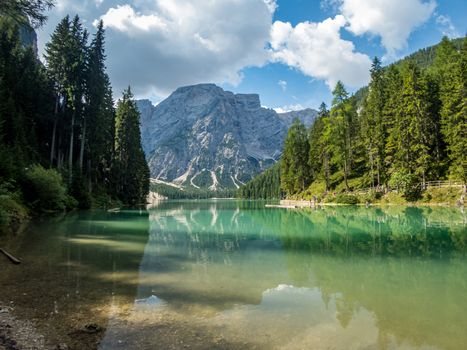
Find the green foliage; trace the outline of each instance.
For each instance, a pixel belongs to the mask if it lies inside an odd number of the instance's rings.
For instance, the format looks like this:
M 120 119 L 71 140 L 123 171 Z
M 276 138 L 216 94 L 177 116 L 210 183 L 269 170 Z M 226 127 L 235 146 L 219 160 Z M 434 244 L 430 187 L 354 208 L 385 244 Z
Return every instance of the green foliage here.
M 415 201 L 420 199 L 426 181 L 448 178 L 467 183 L 467 85 L 467 38 L 451 41 L 445 37 L 440 44 L 387 67 L 383 68 L 379 59 L 375 58 L 370 71 L 371 81 L 368 87 L 360 89 L 355 95 L 349 97 L 342 83 L 338 82 L 333 92 L 333 102 L 329 112 L 322 103 L 317 119 L 308 132 L 308 145 L 303 140 L 304 129 L 299 123 L 294 123 L 287 136 L 281 162 L 280 183 L 287 197 L 308 199 L 318 196 L 332 200 L 326 193 L 365 190 L 361 200 L 372 202 L 379 200 L 378 196 L 389 187 L 396 188 L 403 197 L 402 201 Z M 308 150 L 308 158 L 303 157 Z M 250 192 L 247 196 L 256 196 Z
M 372 190 L 369 191 L 362 196 L 361 195 L 362 200 L 366 203 L 372 203 L 377 201 L 381 199 L 384 193 L 376 191 L 372 189 Z
M 40 26 L 45 18 L 40 12 L 51 5 L 51 1 L 45 0 L 24 1 L 6 0 L 0 4 L 0 105 L 0 183 L 15 183 L 14 193 L 20 194 L 3 202 L 12 204 L 12 200 L 21 205 L 22 200 L 36 211 L 53 211 L 77 207 L 86 208 L 115 202 L 117 195 L 115 185 L 118 180 L 110 170 L 117 168 L 114 155 L 115 137 L 115 112 L 109 78 L 105 71 L 104 28 L 101 21 L 92 41 L 88 44 L 88 34 L 77 15 L 72 20 L 67 16 L 59 23 L 46 46 L 46 67 L 39 61 L 33 49 L 21 40 L 20 30 L 28 29 L 27 20 Z M 141 151 L 135 155 L 128 176 L 132 176 L 137 184 L 145 183 L 148 175 L 143 169 L 148 169 Z M 126 186 L 126 197 L 138 197 L 138 203 L 147 191 L 147 186 Z M 68 195 L 61 177 L 67 178 Z M 46 169 L 31 164 L 39 164 L 52 168 Z
M 79 197 L 80 207 L 88 207 L 92 201 L 93 189 L 104 189 L 107 193 L 106 197 L 116 197 L 111 171 L 113 165 L 115 122 L 115 114 L 109 78 L 105 71 L 105 52 L 104 48 L 105 34 L 102 21 L 97 25 L 97 30 L 89 46 L 87 45 L 88 33 L 83 29 L 78 17 L 70 19 L 67 15 L 57 26 L 46 49 L 47 72 L 53 82 L 54 103 L 55 107 L 49 134 L 49 160 L 51 165 L 63 170 L 65 161 L 68 166 L 67 173 L 69 183 L 75 196 Z M 95 193 L 97 197 L 103 193 Z M 77 185 L 81 183 L 86 185 Z
M 358 190 L 364 188 L 365 188 L 364 182 L 365 182 L 364 178 L 362 177 L 355 177 L 357 178 L 352 178 L 348 180 L 348 188 L 352 191 Z M 344 181 L 339 181 L 336 186 L 335 184 L 334 191 L 338 192 L 342 192 L 347 191 Z
M 46 169 L 39 165 L 35 165 L 25 171 L 24 178 L 23 192 L 25 199 L 30 206 L 37 210 L 48 211 L 57 211 L 66 209 L 67 197 L 67 191 L 60 174 L 55 169 Z
M 387 96 L 387 92 L 384 86 L 385 82 L 380 60 L 375 56 L 370 72 L 371 74 L 371 81 L 369 85 L 369 91 L 367 96 L 364 100 L 363 108 L 360 118 L 360 128 L 362 144 L 365 150 L 366 163 L 370 168 L 366 170 L 369 172 L 370 183 L 374 186 L 379 186 L 384 182 L 386 177 L 384 161 L 385 155 L 385 141 L 387 136 L 384 121 L 384 107 Z
M 360 202 L 359 198 L 355 195 L 347 194 L 338 194 L 337 196 L 336 194 L 335 202 L 339 204 L 354 205 L 360 203 Z
M 280 186 L 280 163 L 277 163 L 265 171 L 254 178 L 245 185 L 240 188 L 237 192 L 237 196 L 240 198 L 259 199 L 278 199 L 282 198 L 282 192 Z
M 311 182 L 309 164 L 308 160 L 309 156 L 309 143 L 306 129 L 302 122 L 298 119 L 296 119 L 290 128 L 284 143 L 284 148 L 281 161 L 281 187 L 287 195 L 292 195 L 300 192 L 306 189 Z
M 397 171 L 392 173 L 391 177 L 388 184 L 391 187 L 396 189 L 400 193 L 409 201 L 414 201 L 420 198 L 421 192 L 421 188 L 416 176 L 416 175 L 412 174 L 402 171 Z
M 8 232 L 10 228 L 16 224 L 19 224 L 27 219 L 28 215 L 28 211 L 26 207 L 22 204 L 21 195 L 15 189 L 15 185 L 9 182 L 0 183 L 0 234 L 3 233 Z
M 211 172 L 207 170 L 203 170 L 205 171 L 201 171 L 195 178 L 192 178 L 193 184 L 196 186 L 205 188 L 211 186 L 213 181 L 212 179 Z
M 150 190 L 170 199 L 198 199 L 221 198 L 235 198 L 235 190 L 223 190 L 213 191 L 206 189 L 199 189 L 191 187 L 180 189 L 169 185 L 158 183 L 151 183 Z
M 54 0 L 2 0 L 0 3 L 0 15 L 8 17 L 13 19 L 19 24 L 32 23 L 34 27 L 38 27 L 42 26 L 45 22 L 47 18 L 43 13 L 44 12 L 51 9 L 54 4 Z
M 462 188 L 456 187 L 447 187 L 443 188 L 428 188 L 423 194 L 422 202 L 426 202 L 443 203 L 448 204 L 455 205 L 461 197 L 463 192 Z
M 69 191 L 70 195 L 76 200 L 76 205 L 73 205 L 73 207 L 77 207 L 81 209 L 87 209 L 91 208 L 92 204 L 92 198 L 89 191 L 88 184 L 88 180 L 83 176 L 79 172 L 73 176 L 73 180 Z
M 451 162 L 449 171 L 452 178 L 461 180 L 467 183 L 467 72 L 467 38 L 463 39 L 461 48 L 458 52 L 454 43 L 445 37 L 437 48 L 435 62 L 432 70 L 436 75 L 439 86 L 439 97 L 441 101 L 441 109 L 440 113 L 441 121 L 441 129 L 446 141 L 448 155 Z
M 427 76 L 423 75 L 413 63 L 409 62 L 405 68 L 404 66 L 400 103 L 394 114 L 394 127 L 390 130 L 391 139 L 395 146 L 394 158 L 390 172 L 399 171 L 403 171 L 415 175 L 418 180 L 425 182 L 429 176 L 432 169 L 433 157 L 436 141 L 435 120 L 428 91 Z
M 314 181 L 303 194 L 304 199 L 308 200 L 312 200 L 315 197 L 319 200 L 325 195 L 326 191 L 326 186 L 325 182 L 321 181 Z
M 343 174 L 344 178 L 344 183 L 347 189 L 349 189 L 348 183 L 348 179 L 350 175 L 353 158 L 352 145 L 354 137 L 354 128 L 352 124 L 354 119 L 355 111 L 346 91 L 342 83 L 339 80 L 333 92 L 333 104 L 330 113 L 330 120 L 329 124 L 331 139 L 331 152 L 332 156 L 331 160 Z
M 2 194 L 0 197 L 0 234 L 8 232 L 10 228 L 16 224 L 20 224 L 26 220 L 28 216 L 28 212 L 26 208 L 22 205 L 21 201 L 17 199 L 13 196 Z
M 310 151 L 308 160 L 313 181 L 320 179 L 324 179 L 325 183 L 325 188 L 327 191 L 330 187 L 330 174 L 331 140 L 332 131 L 329 116 L 329 112 L 325 103 L 322 103 L 320 107 L 319 113 L 317 118 L 311 127 L 309 133 L 309 139 Z
M 146 197 L 149 191 L 149 169 L 145 159 L 141 144 L 139 113 L 129 87 L 123 94 L 122 99 L 118 101 L 116 115 L 115 138 L 115 155 L 114 176 L 116 180 L 117 194 L 118 198 L 124 203 L 128 205 L 138 205 L 146 203 Z

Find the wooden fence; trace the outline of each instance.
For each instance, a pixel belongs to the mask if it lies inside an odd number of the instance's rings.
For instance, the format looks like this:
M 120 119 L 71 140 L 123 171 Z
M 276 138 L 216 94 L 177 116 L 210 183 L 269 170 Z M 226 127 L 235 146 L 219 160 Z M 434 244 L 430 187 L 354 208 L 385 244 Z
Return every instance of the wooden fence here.
M 463 187 L 465 184 L 463 182 L 459 181 L 428 181 L 426 182 L 425 183 L 425 188 L 434 188 L 453 187 Z M 421 184 L 422 189 L 423 188 L 423 184 Z

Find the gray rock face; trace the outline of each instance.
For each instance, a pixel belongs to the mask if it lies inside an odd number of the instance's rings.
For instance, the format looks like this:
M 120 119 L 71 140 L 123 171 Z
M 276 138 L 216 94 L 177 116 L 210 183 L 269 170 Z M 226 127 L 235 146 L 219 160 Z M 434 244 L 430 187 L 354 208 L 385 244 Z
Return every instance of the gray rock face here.
M 308 127 L 313 123 L 317 116 L 317 111 L 313 110 L 314 109 L 307 108 L 307 109 L 296 111 L 294 111 L 283 113 L 278 114 L 281 119 L 288 125 L 290 126 L 297 117 L 299 119 Z
M 32 47 L 32 48 L 36 55 L 36 57 L 38 53 L 37 34 L 33 28 L 28 25 L 21 25 L 19 28 L 19 33 L 21 42 L 24 47 Z
M 147 100 L 136 101 L 141 115 L 141 131 L 143 148 L 147 158 L 152 178 L 178 185 L 215 190 L 230 188 L 237 188 L 257 174 L 271 166 L 279 159 L 287 130 L 295 117 L 299 117 L 309 126 L 318 113 L 312 110 L 288 113 L 281 115 L 270 109 L 262 108 L 258 94 L 233 94 L 213 84 L 202 84 L 194 86 L 181 87 L 155 107 Z

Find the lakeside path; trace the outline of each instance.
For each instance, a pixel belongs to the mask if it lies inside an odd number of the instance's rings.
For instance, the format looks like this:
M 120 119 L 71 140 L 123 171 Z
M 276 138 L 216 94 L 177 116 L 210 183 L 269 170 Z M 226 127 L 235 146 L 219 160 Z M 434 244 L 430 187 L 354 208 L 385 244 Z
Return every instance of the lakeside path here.
M 276 205 L 268 204 L 265 205 L 266 208 L 274 208 L 293 209 L 314 208 L 324 206 L 347 206 L 351 205 L 362 206 L 391 206 L 395 205 L 400 206 L 435 206 L 454 207 L 458 207 L 460 206 L 448 202 L 434 203 L 417 202 L 397 203 L 384 202 L 370 203 L 344 204 L 340 203 L 326 202 L 314 203 L 313 201 L 297 200 L 281 200 L 279 204 Z

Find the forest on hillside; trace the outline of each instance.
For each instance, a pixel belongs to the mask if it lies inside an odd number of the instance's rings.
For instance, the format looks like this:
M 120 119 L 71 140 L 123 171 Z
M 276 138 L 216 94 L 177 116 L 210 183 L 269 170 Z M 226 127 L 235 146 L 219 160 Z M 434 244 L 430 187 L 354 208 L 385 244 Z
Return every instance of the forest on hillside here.
M 129 87 L 115 106 L 112 90 L 105 66 L 105 32 L 102 20 L 91 37 L 78 16 L 63 18 L 57 26 L 45 48 L 45 65 L 40 61 L 32 44 L 24 41 L 21 34 L 25 29 L 31 32 L 41 26 L 47 18 L 42 14 L 52 6 L 52 1 L 25 1 L 7 0 L 0 3 L 0 220 L 0 226 L 7 226 L 11 221 L 25 216 L 32 212 L 54 211 L 67 209 L 120 204 L 133 205 L 144 203 L 149 189 L 149 172 L 141 146 L 138 111 Z
M 323 102 L 317 119 L 309 130 L 297 119 L 288 132 L 279 166 L 253 180 L 239 191 L 239 196 L 245 198 L 320 197 L 330 192 L 350 192 L 355 190 L 372 188 L 375 192 L 383 192 L 390 188 L 399 190 L 407 200 L 415 200 L 419 198 L 428 181 L 446 179 L 466 184 L 467 177 L 467 38 L 451 40 L 445 37 L 436 47 L 423 50 L 387 67 L 382 67 L 380 59 L 375 58 L 371 68 L 371 80 L 368 87 L 350 96 L 342 83 L 338 82 L 333 92 L 333 101 L 329 109 Z M 273 180 L 272 173 L 277 174 L 281 181 Z
M 231 189 L 213 190 L 202 188 L 188 187 L 178 188 L 167 184 L 151 182 L 150 186 L 150 190 L 168 199 L 179 200 L 196 200 L 201 199 L 224 198 L 231 198 L 235 197 L 236 189 Z

